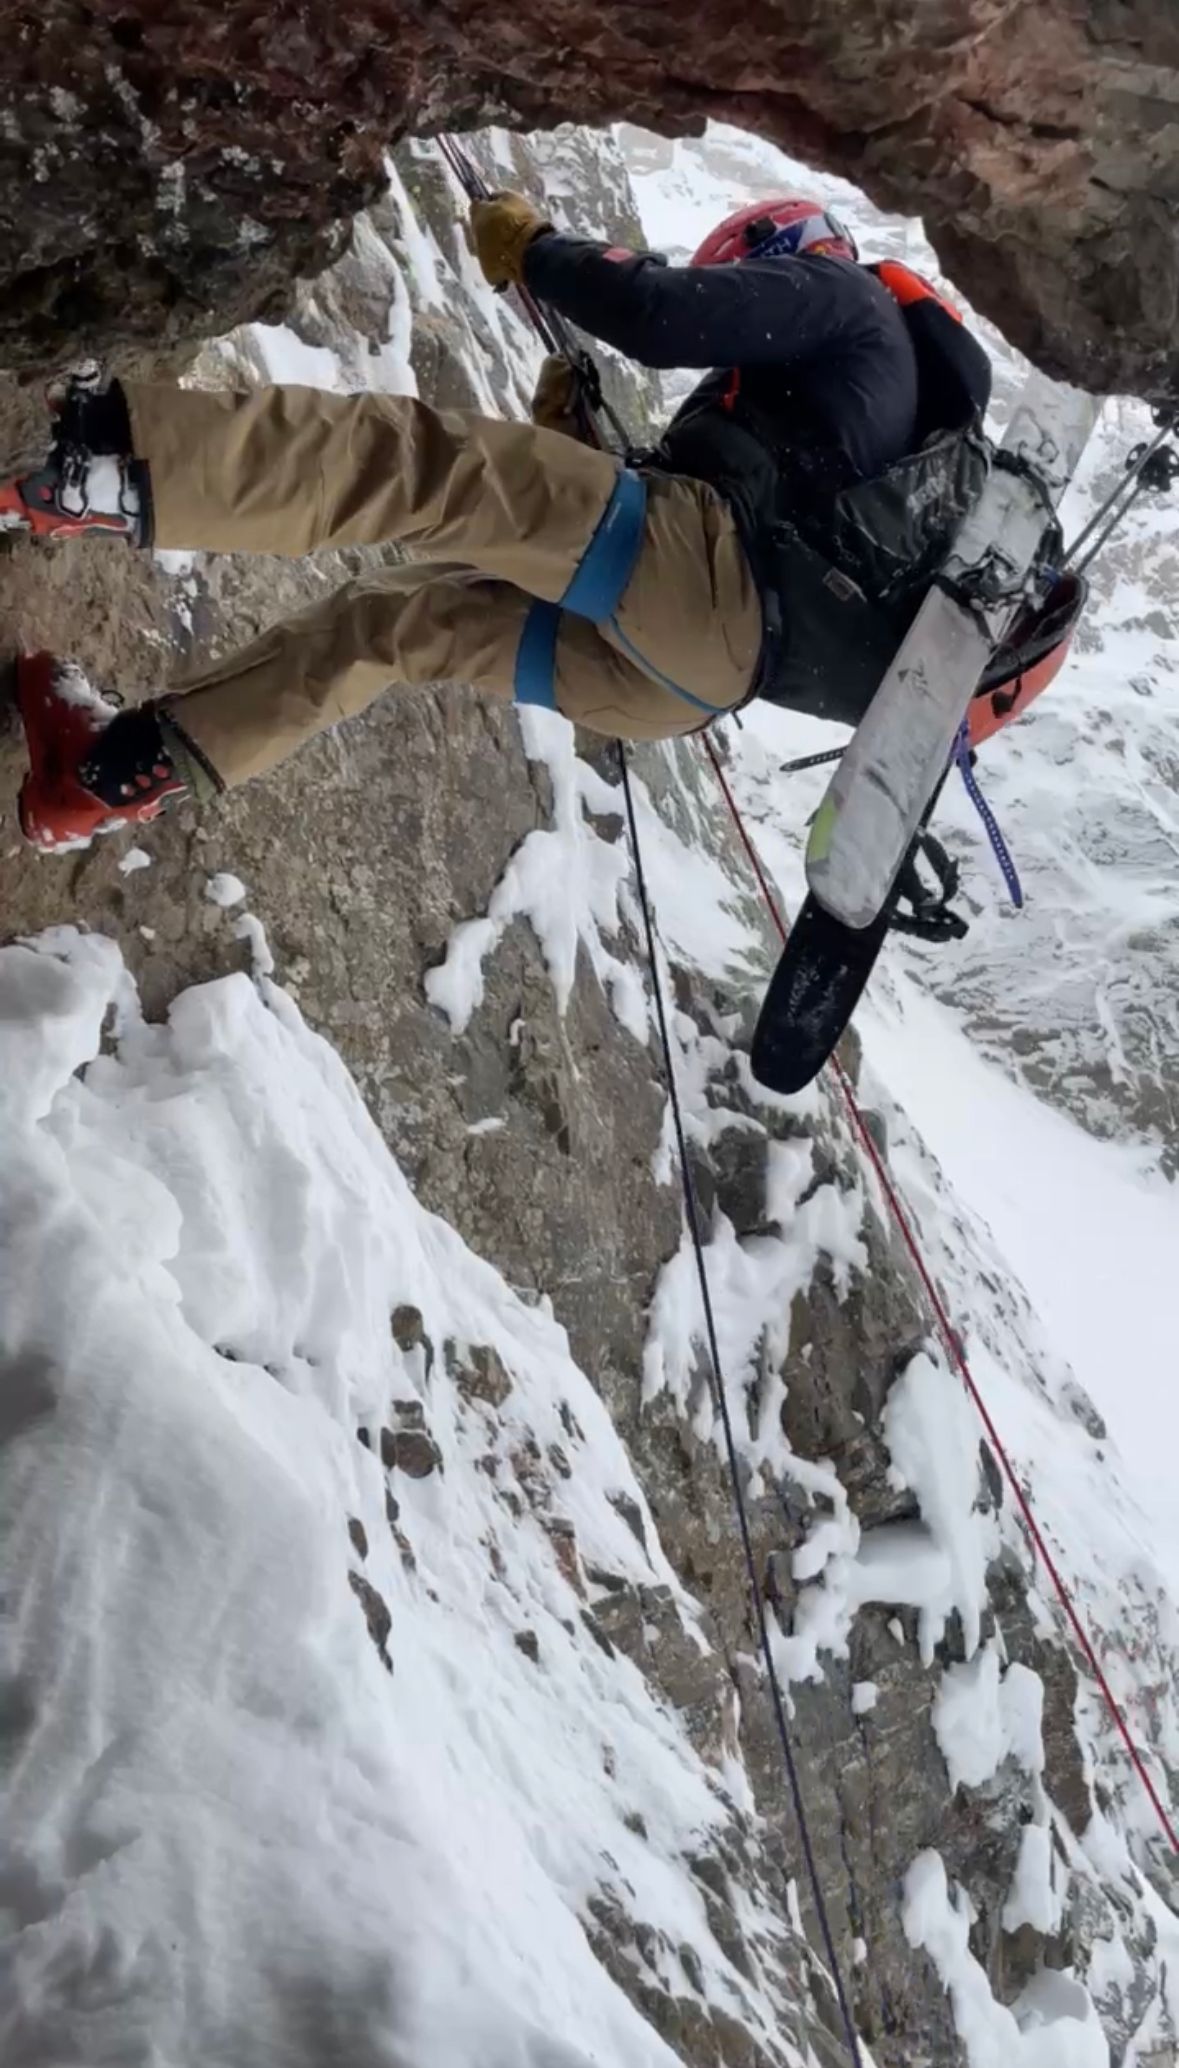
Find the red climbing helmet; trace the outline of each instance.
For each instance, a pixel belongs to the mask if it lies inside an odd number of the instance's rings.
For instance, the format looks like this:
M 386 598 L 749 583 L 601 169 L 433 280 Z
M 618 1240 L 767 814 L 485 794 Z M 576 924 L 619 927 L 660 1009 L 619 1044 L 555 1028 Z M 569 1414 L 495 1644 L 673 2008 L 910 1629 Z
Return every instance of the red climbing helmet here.
M 752 203 L 730 215 L 703 241 L 692 260 L 693 265 L 726 264 L 752 257 L 762 258 L 805 253 L 856 260 L 859 254 L 854 238 L 837 217 L 813 198 L 790 196 Z

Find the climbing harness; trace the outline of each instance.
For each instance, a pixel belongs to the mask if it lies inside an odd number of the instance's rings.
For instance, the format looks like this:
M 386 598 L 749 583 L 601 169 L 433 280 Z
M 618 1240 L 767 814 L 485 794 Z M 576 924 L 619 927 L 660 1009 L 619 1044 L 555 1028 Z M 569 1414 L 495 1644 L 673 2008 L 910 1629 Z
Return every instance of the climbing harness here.
M 759 1649 L 824 1950 L 829 1964 L 852 2068 L 862 2068 L 863 2060 L 820 1877 L 772 1645 L 765 1589 L 757 1566 L 738 1451 L 727 1397 L 709 1281 L 700 1207 L 689 1156 L 626 746 L 620 739 L 615 743 L 662 1057 L 676 1141 L 685 1217 L 694 1257 L 710 1363 L 709 1387 L 721 1424 Z M 908 1215 L 845 1068 L 837 1056 L 830 1063 L 850 1118 L 921 1284 L 946 1351 L 976 1409 L 1039 1558 L 1171 1848 L 1179 1854 L 1179 1836 L 1169 1816 L 987 1406 Z M 713 741 L 706 731 L 699 735 L 774 925 L 784 943 L 788 931 L 758 853 L 743 821 Z M 451 138 L 439 139 L 445 158 L 470 198 L 484 198 L 487 186 Z M 570 351 L 556 340 L 565 328 L 524 289 L 521 302 L 547 348 Z M 596 608 L 622 561 L 622 550 L 613 544 L 580 594 Z M 1007 854 L 994 818 L 976 795 L 997 854 Z M 968 730 L 957 741 L 956 755 L 971 788 Z M 1136 465 L 1136 480 L 1163 443 L 1166 431 Z M 545 606 L 555 617 L 537 621 L 555 640 L 556 606 Z M 1020 903 L 1018 880 L 1007 855 L 1008 886 Z M 949 882 L 954 865 L 938 844 Z M 590 410 L 591 436 L 604 443 Z M 618 531 L 625 537 L 625 515 L 617 515 Z M 577 592 L 585 561 L 570 586 Z M 574 345 L 574 364 L 587 355 Z
M 535 601 L 528 612 L 517 655 L 514 686 L 515 701 L 555 709 L 555 653 L 561 615 L 566 611 L 600 625 L 612 619 L 633 572 L 642 543 L 647 503 L 646 483 L 640 475 L 623 466 L 604 513 L 561 599 L 556 603 Z

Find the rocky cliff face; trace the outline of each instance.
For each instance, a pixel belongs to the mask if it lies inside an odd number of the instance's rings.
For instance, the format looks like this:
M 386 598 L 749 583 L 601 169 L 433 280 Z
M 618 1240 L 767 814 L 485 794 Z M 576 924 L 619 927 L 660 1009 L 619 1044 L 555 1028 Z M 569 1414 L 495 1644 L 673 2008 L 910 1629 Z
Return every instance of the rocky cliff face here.
M 567 1597 L 567 1626 L 590 1655 L 629 1660 L 708 1770 L 720 1809 L 697 1847 L 675 1838 L 723 1988 L 607 1852 L 578 1912 L 598 1961 L 686 2068 L 763 2068 L 846 2059 L 761 1673 L 670 1152 L 668 1113 L 651 1029 L 612 753 L 450 691 L 383 703 L 202 823 L 184 812 L 151 838 L 151 868 L 125 871 L 125 837 L 61 864 L 5 853 L 6 927 L 21 933 L 68 919 L 116 935 L 155 1015 L 188 983 L 257 954 L 256 936 L 235 947 L 204 885 L 221 869 L 245 880 L 285 984 L 343 1056 L 424 1205 L 446 1218 L 529 1302 L 548 1302 L 629 1450 L 645 1502 L 618 1507 L 651 1572 L 587 1562 L 563 1501 L 583 1470 L 576 1424 L 554 1445 L 507 1435 L 504 1376 L 487 1357 L 458 1377 L 489 1423 L 485 1472 L 499 1476 L 504 1527 L 539 1519 Z M 1174 2058 L 1175 1892 L 1126 1767 L 1041 1591 L 1009 1499 L 956 1382 L 928 1345 L 929 1319 L 840 1109 L 825 1090 L 793 1103 L 757 1094 L 741 1046 L 772 943 L 698 753 L 689 743 L 636 756 L 642 823 L 658 911 L 739 1461 L 828 1906 L 858 2025 L 881 2068 L 994 2058 L 973 2048 L 1000 2045 L 1016 2060 L 1159 2068 Z M 510 309 L 480 289 L 455 233 L 454 198 L 430 157 L 409 147 L 336 269 L 301 293 L 287 328 L 239 331 L 201 357 L 196 378 L 256 377 L 299 367 L 347 387 L 417 375 L 424 394 L 518 408 L 535 353 Z M 881 1121 L 911 1170 L 926 1232 L 979 1353 L 1020 1423 L 1033 1470 L 1161 1785 L 1179 1764 L 1172 1647 L 1159 1588 L 1108 1490 L 1098 1417 L 1048 1354 L 1018 1288 L 894 1112 Z M 342 570 L 229 560 L 148 574 L 129 554 L 13 552 L 4 566 L 8 635 L 54 637 L 68 608 L 77 653 L 132 693 L 155 682 L 168 644 L 224 644 Z M 603 141 L 567 134 L 550 145 L 550 170 L 576 181 L 579 218 L 612 226 L 632 209 L 621 164 Z M 525 893 L 527 854 L 566 886 L 559 934 Z M 397 1345 L 450 1373 L 443 1341 L 421 1348 L 421 1317 L 399 1314 Z M 372 1581 L 357 1575 L 369 1629 L 384 1648 L 390 1615 Z M 504 137 L 479 143 L 489 175 L 516 176 L 515 145 Z M 651 1806 L 632 1805 L 631 1840 L 667 1848 Z M 464 925 L 492 911 L 474 989 Z M 6 817 L 19 759 L 11 744 L 3 753 Z
M 568 0 L 501 7 L 471 0 L 440 13 L 428 0 L 364 0 L 318 13 L 282 0 L 182 0 L 162 11 L 147 0 L 47 0 L 35 7 L 11 1 L 0 63 L 0 362 L 35 365 L 139 339 L 189 338 L 280 307 L 292 275 L 317 271 L 338 240 L 337 224 L 376 193 L 389 139 L 494 121 L 527 128 L 628 119 L 673 134 L 719 118 L 762 132 L 817 167 L 850 175 L 887 206 L 923 216 L 948 270 L 1005 332 L 1045 367 L 1092 387 L 1156 395 L 1173 386 L 1179 275 L 1174 130 L 1179 30 L 1166 0 L 1018 0 L 944 0 L 936 7 L 853 0 L 819 10 L 776 2 L 750 22 L 706 0 L 676 11 L 672 58 L 648 8 L 614 0 L 588 10 Z

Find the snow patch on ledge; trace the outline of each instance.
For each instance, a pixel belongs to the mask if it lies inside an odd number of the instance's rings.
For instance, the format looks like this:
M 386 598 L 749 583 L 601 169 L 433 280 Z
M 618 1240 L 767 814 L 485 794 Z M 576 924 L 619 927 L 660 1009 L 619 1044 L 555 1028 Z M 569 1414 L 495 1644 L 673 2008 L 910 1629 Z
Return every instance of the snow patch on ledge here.
M 862 1533 L 844 1497 L 793 1556 L 794 1578 L 812 1582 L 799 1593 L 790 1634 L 775 1633 L 775 1651 L 781 1670 L 790 1679 L 820 1679 L 822 1651 L 845 1657 L 855 1613 L 868 1603 L 917 1609 L 921 1660 L 929 1666 L 952 1613 L 960 1615 L 968 1656 L 976 1649 L 986 1598 L 986 1570 L 998 1541 L 995 1520 L 975 1509 L 979 1489 L 978 1438 L 970 1406 L 958 1382 L 933 1355 L 922 1353 L 913 1358 L 891 1389 L 882 1418 L 896 1485 L 914 1490 L 921 1508 L 921 1520 L 888 1522 Z
M 618 813 L 622 798 L 575 754 L 573 726 L 557 714 L 524 707 L 518 714 L 527 753 L 548 768 L 553 790 L 553 826 L 532 831 L 510 859 L 492 895 L 484 917 L 463 922 L 452 933 L 444 961 L 425 976 L 426 996 L 447 1015 L 455 1032 L 463 1033 L 484 997 L 484 964 L 516 917 L 527 918 L 539 939 L 562 1013 L 571 997 L 579 948 L 583 945 L 621 1025 L 645 1047 L 649 1033 L 646 990 L 635 967 L 611 953 L 602 935 L 621 931 L 620 897 L 630 865 L 626 843 L 602 839 L 586 821 L 586 810 Z
M 969 1933 L 974 1911 L 964 1891 L 950 1892 L 943 1863 L 936 1850 L 919 1853 L 906 1875 L 903 1921 L 909 1945 L 926 1950 L 951 1998 L 956 2029 L 966 2051 L 969 2068 L 1109 2068 L 1109 2048 L 1092 2001 L 1083 1985 L 1066 1972 L 1044 1969 L 1032 1979 L 1010 2009 L 995 2001 L 986 1972 L 969 1950 Z
M 830 1263 L 839 1292 L 846 1294 L 852 1272 L 866 1269 L 867 1257 L 860 1234 L 864 1200 L 858 1187 L 846 1192 L 833 1180 L 808 1193 L 813 1177 L 813 1144 L 794 1141 L 766 1143 L 766 1233 L 740 1237 L 724 1212 L 715 1211 L 705 1254 L 727 1402 L 739 1450 L 753 1471 L 752 1492 L 760 1491 L 764 1476 L 789 1478 L 847 1509 L 842 1487 L 832 1469 L 796 1457 L 783 1431 L 781 1415 L 786 1389 L 782 1369 L 788 1355 L 793 1301 L 809 1287 L 821 1260 Z M 676 1253 L 660 1273 L 650 1313 L 643 1368 L 643 1399 L 646 1404 L 669 1391 L 701 1442 L 722 1438 L 708 1377 L 707 1335 L 693 1246 L 685 1230 Z M 712 1118 L 717 1134 L 737 1118 L 720 1109 Z
M 1045 1767 L 1042 1734 L 1043 1684 L 1038 1674 L 1017 1662 L 1002 1673 L 998 1647 L 990 1642 L 971 1660 L 947 1667 L 933 1705 L 932 1724 L 950 1776 L 951 1787 L 980 1787 L 994 1776 L 1004 1760 L 1011 1755 L 1028 1774 L 1039 1777 Z

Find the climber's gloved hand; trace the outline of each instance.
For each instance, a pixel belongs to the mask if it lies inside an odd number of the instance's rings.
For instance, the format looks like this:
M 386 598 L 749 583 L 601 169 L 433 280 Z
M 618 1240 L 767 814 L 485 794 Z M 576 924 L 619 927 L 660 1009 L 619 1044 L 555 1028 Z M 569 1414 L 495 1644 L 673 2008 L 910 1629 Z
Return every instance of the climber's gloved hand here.
M 471 202 L 468 241 L 488 283 L 497 288 L 522 282 L 525 250 L 536 236 L 554 227 L 522 194 L 504 192 Z
M 531 420 L 537 426 L 577 437 L 582 434 L 578 411 L 578 378 L 575 368 L 568 359 L 560 355 L 549 355 L 544 360 L 537 382 L 531 406 Z

